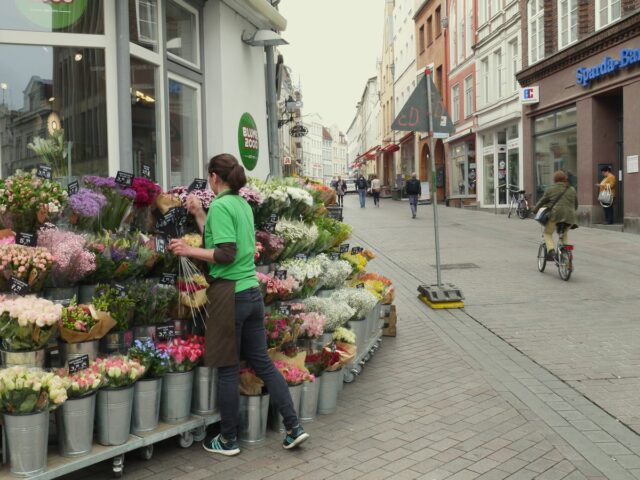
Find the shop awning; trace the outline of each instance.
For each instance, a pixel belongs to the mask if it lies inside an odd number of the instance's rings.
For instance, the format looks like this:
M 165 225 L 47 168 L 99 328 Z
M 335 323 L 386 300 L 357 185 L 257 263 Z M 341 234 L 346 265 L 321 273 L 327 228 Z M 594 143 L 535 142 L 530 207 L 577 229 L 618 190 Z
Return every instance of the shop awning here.
M 363 154 L 359 155 L 355 160 L 356 162 L 359 160 L 374 160 L 376 157 L 377 151 L 379 148 L 378 144 L 377 146 L 373 147 Z
M 386 145 L 380 149 L 380 153 L 391 153 L 400 150 L 400 146 L 395 143 L 391 143 L 387 145 Z
M 413 138 L 414 134 L 414 132 L 409 132 L 400 139 L 397 143 L 400 144 L 404 143 L 408 141 Z

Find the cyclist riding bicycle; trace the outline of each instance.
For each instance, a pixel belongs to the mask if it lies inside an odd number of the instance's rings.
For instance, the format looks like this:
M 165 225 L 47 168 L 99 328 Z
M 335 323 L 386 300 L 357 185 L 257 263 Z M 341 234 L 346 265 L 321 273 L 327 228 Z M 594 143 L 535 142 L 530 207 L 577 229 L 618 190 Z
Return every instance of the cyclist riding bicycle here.
M 549 219 L 544 228 L 543 235 L 547 248 L 547 260 L 554 260 L 555 250 L 555 246 L 553 235 L 557 225 L 562 223 L 566 225 L 561 234 L 561 240 L 563 244 L 568 244 L 568 230 L 578 228 L 577 221 L 576 211 L 578 207 L 577 195 L 575 190 L 568 182 L 568 175 L 563 171 L 556 171 L 553 178 L 554 184 L 548 187 L 545 191 L 543 196 L 538 202 L 533 209 L 534 214 L 543 207 L 552 206 Z

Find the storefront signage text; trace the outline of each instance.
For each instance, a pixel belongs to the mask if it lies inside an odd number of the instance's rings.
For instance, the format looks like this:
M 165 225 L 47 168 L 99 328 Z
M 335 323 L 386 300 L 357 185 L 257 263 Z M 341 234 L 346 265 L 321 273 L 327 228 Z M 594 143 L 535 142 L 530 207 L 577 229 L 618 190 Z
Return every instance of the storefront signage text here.
M 259 143 L 257 126 L 252 116 L 248 113 L 244 113 L 241 117 L 238 129 L 238 137 L 239 149 L 241 160 L 246 169 L 253 170 L 257 164 L 259 151 Z
M 623 49 L 620 53 L 620 59 L 615 59 L 607 55 L 600 64 L 594 67 L 581 67 L 576 72 L 576 83 L 584 87 L 589 87 L 592 81 L 596 80 L 604 76 L 618 71 L 623 68 L 628 68 L 636 64 L 640 63 L 640 49 Z

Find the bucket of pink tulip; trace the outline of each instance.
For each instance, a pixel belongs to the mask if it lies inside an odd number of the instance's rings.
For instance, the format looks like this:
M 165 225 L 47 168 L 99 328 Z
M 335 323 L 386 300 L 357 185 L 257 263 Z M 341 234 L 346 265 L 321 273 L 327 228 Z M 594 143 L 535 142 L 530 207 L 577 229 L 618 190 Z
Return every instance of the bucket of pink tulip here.
M 163 380 L 160 410 L 160 417 L 162 421 L 169 423 L 179 423 L 189 417 L 191 409 L 193 390 L 194 369 L 200 362 L 204 354 L 204 337 L 191 335 L 184 339 L 175 338 L 169 342 L 157 344 L 157 349 L 169 355 L 169 369 Z

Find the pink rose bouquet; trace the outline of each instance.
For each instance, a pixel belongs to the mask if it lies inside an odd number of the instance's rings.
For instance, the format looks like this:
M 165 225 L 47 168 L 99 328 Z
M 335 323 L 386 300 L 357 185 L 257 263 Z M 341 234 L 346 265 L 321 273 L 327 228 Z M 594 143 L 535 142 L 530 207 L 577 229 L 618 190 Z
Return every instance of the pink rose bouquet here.
M 124 356 L 111 356 L 97 359 L 95 363 L 98 370 L 101 374 L 103 378 L 103 387 L 108 388 L 113 388 L 126 387 L 135 383 L 145 373 L 145 368 L 137 361 Z
M 268 305 L 276 301 L 285 301 L 293 297 L 293 296 L 300 288 L 299 282 L 292 276 L 287 275 L 287 278 L 283 279 L 276 278 L 274 273 L 265 274 L 258 272 L 257 275 L 261 290 L 265 299 L 265 304 Z
M 103 384 L 103 375 L 98 364 L 96 362 L 92 362 L 88 368 L 71 374 L 65 369 L 60 369 L 57 373 L 63 380 L 66 386 L 68 398 L 79 398 L 93 393 L 99 389 Z
M 302 322 L 300 329 L 300 334 L 310 338 L 316 338 L 321 336 L 324 332 L 324 326 L 326 322 L 326 316 L 316 312 L 304 312 L 297 315 Z
M 156 346 L 159 351 L 167 353 L 169 357 L 169 372 L 187 372 L 192 370 L 198 363 L 204 354 L 204 337 L 191 335 L 185 339 L 175 338 L 171 342 L 164 343 L 160 343 Z
M 0 291 L 9 291 L 9 278 L 14 277 L 27 283 L 29 286 L 29 292 L 38 292 L 44 285 L 45 279 L 52 268 L 54 263 L 54 258 L 48 249 L 40 247 L 30 247 L 14 244 L 9 245 L 0 245 Z
M 273 362 L 275 366 L 282 375 L 289 386 L 295 386 L 300 385 L 304 382 L 307 381 L 311 382 L 315 380 L 315 376 L 311 374 L 307 371 L 299 368 L 291 363 L 277 360 Z

